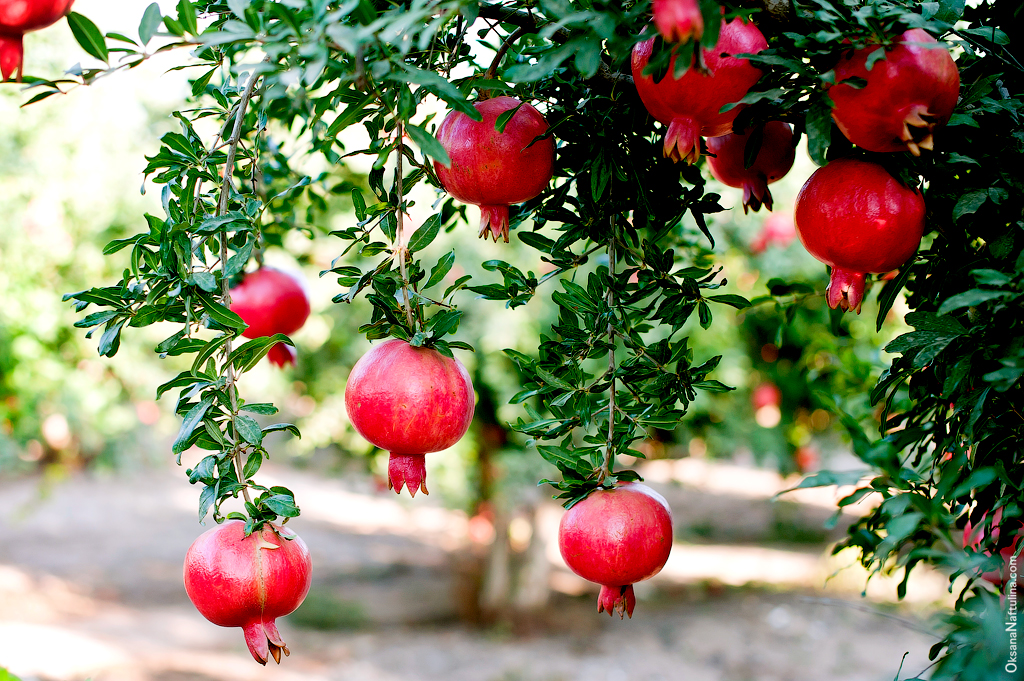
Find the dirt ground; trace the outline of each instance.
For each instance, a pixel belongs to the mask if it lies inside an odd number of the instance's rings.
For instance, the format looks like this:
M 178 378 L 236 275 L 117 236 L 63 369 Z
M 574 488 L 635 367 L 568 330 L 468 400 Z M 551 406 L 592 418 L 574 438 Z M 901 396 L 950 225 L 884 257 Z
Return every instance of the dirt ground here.
M 637 588 L 639 602 L 633 620 L 621 621 L 596 614 L 594 592 L 561 565 L 551 539 L 559 508 L 545 506 L 538 512 L 529 555 L 540 558 L 547 590 L 542 606 L 480 621 L 476 585 L 492 577 L 484 549 L 469 542 L 465 514 L 443 509 L 432 499 L 407 500 L 374 490 L 368 481 L 343 483 L 320 475 L 283 468 L 268 468 L 269 477 L 298 491 L 304 515 L 292 525 L 312 550 L 315 583 L 304 607 L 279 623 L 293 654 L 279 666 L 261 667 L 250 658 L 239 630 L 210 625 L 190 606 L 182 586 L 181 561 L 188 546 L 201 531 L 194 514 L 197 495 L 179 470 L 170 467 L 117 477 L 85 475 L 51 485 L 34 478 L 0 482 L 0 664 L 27 681 L 188 681 L 248 679 L 370 681 L 893 681 L 905 653 L 901 680 L 927 668 L 927 650 L 934 640 L 922 618 L 943 592 L 941 577 L 913 584 L 911 605 L 883 602 L 892 584 L 873 587 L 882 598 L 862 599 L 863 573 L 841 575 L 822 588 L 838 564 L 825 557 L 827 537 L 820 529 L 828 504 L 769 502 L 771 479 L 756 471 L 745 481 L 735 470 L 699 469 L 651 470 L 649 475 L 672 502 L 677 524 L 677 546 L 664 573 Z

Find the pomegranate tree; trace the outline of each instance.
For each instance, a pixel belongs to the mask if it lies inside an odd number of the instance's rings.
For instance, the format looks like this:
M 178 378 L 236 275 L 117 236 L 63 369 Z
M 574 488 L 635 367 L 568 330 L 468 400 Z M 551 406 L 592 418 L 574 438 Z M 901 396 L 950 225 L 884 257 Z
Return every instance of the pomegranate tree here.
M 815 171 L 799 191 L 795 208 L 795 224 L 800 240 L 811 255 L 832 268 L 826 298 L 830 307 L 860 312 L 864 291 L 866 273 L 882 274 L 898 268 L 916 252 L 924 230 L 925 204 L 921 194 L 897 181 L 880 165 L 856 159 L 838 159 Z
M 3 80 L 12 79 L 17 72 L 17 79 L 21 80 L 24 51 L 23 46 L 23 37 L 25 33 L 48 27 L 55 23 L 69 12 L 74 0 L 2 0 L 0 4 L 0 70 Z
M 767 42 L 757 27 L 737 18 L 722 24 L 717 44 L 713 49 L 700 48 L 702 68 L 693 65 L 678 79 L 674 78 L 675 56 L 671 59 L 667 74 L 657 84 L 652 75 L 644 76 L 643 71 L 650 59 L 654 42 L 653 38 L 637 44 L 633 49 L 631 61 L 632 74 L 640 97 L 651 116 L 667 126 L 663 154 L 675 161 L 685 160 L 692 164 L 700 158 L 700 137 L 717 137 L 729 133 L 741 107 L 735 107 L 724 113 L 720 111 L 723 106 L 741 100 L 763 73 L 747 61 L 730 55 L 742 53 L 756 53 L 767 48 Z
M 358 433 L 376 447 L 389 451 L 388 485 L 399 494 L 405 485 L 413 497 L 419 489 L 427 495 L 424 453 L 440 451 L 456 444 L 468 430 L 474 411 L 474 391 L 468 372 L 459 360 L 445 356 L 431 348 L 415 347 L 403 340 L 391 339 L 374 347 L 357 361 L 351 372 L 346 386 L 345 403 L 349 418 Z
M 868 71 L 867 61 L 880 47 L 874 46 L 852 51 L 835 66 L 835 84 L 828 92 L 834 104 L 832 115 L 838 127 L 852 143 L 866 150 L 877 152 L 909 151 L 915 156 L 920 155 L 920 149 L 933 149 L 933 132 L 948 122 L 958 101 L 960 80 L 958 70 L 947 49 L 922 29 L 911 29 L 900 35 L 893 47 L 886 49 L 884 59 L 877 60 Z M 867 85 L 859 88 L 842 82 L 850 78 L 864 79 Z
M 460 111 L 450 111 L 437 130 L 437 137 L 452 161 L 449 168 L 436 160 L 433 165 L 438 178 L 446 191 L 458 200 L 480 206 L 480 237 L 485 238 L 489 232 L 495 242 L 500 237 L 507 243 L 509 239 L 509 205 L 526 201 L 540 194 L 552 179 L 555 147 L 552 138 L 536 139 L 547 132 L 548 126 L 542 114 L 529 104 L 512 97 L 503 96 L 478 102 L 474 106 L 483 118 L 476 122 Z M 498 116 L 517 108 L 500 133 L 496 128 Z
M 708 163 L 713 176 L 721 182 L 729 186 L 743 189 L 743 205 L 745 214 L 750 209 L 757 212 L 763 204 L 769 211 L 773 206 L 773 200 L 767 185 L 777 181 L 786 175 L 792 167 L 795 159 L 795 142 L 792 128 L 789 124 L 772 120 L 759 128 L 762 139 L 758 153 L 750 167 L 745 167 L 745 151 L 748 141 L 757 129 L 752 129 L 742 134 L 732 133 L 707 139 Z
M 311 585 L 311 562 L 308 550 L 301 538 L 281 527 L 267 524 L 245 537 L 245 522 L 232 520 L 212 528 L 198 537 L 188 550 L 184 564 L 184 582 L 189 598 L 202 615 L 215 624 L 226 627 L 242 627 L 249 650 L 256 661 L 265 665 L 271 655 L 279 664 L 282 652 L 287 656 L 289 651 L 276 626 L 275 620 L 294 611 L 303 601 Z
M 703 34 L 704 24 L 698 0 L 653 0 L 653 15 L 655 24 L 660 34 L 669 42 L 684 42 L 691 39 L 699 40 Z
M 231 289 L 231 309 L 249 325 L 242 335 L 248 338 L 258 338 L 279 334 L 291 335 L 302 327 L 310 313 L 310 305 L 303 283 L 294 275 L 269 266 L 264 266 L 254 272 L 247 274 L 239 285 Z M 278 367 L 295 364 L 296 353 L 293 347 L 285 343 L 277 343 L 268 353 L 267 358 Z
M 673 538 L 671 513 L 665 498 L 647 486 L 637 483 L 619 483 L 615 488 L 597 490 L 570 508 L 561 519 L 558 538 L 561 555 L 572 571 L 585 579 L 602 585 L 598 600 L 598 612 L 618 613 L 621 618 L 632 615 L 636 601 L 631 584 L 653 577 L 663 568 L 671 551 Z

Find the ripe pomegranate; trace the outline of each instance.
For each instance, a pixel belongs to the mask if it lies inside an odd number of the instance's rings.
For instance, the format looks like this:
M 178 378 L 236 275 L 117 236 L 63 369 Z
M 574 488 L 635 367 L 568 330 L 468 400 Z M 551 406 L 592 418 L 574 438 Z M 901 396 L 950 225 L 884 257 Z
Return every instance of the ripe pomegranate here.
M 685 160 L 692 164 L 700 158 L 700 137 L 719 137 L 731 132 L 733 122 L 741 109 L 737 106 L 725 113 L 718 112 L 723 106 L 741 100 L 763 73 L 748 62 L 728 55 L 742 53 L 756 53 L 767 48 L 767 42 L 757 27 L 737 18 L 727 23 L 723 22 L 715 49 L 700 48 L 704 69 L 693 66 L 678 80 L 673 77 L 675 57 L 670 62 L 668 74 L 656 84 L 652 76 L 641 75 L 653 52 L 653 39 L 639 43 L 634 47 L 631 60 L 632 74 L 639 94 L 647 110 L 656 120 L 668 125 L 663 154 L 675 161 Z
M 668 42 L 681 43 L 691 39 L 698 40 L 702 37 L 704 28 L 703 19 L 698 0 L 653 0 L 653 15 L 655 24 L 659 32 Z
M 914 255 L 924 231 L 925 203 L 920 193 L 903 185 L 878 164 L 853 159 L 838 159 L 815 171 L 800 190 L 795 205 L 795 225 L 801 241 L 809 253 L 832 268 L 826 299 L 831 308 L 854 309 L 859 314 L 864 293 L 865 273 L 885 273 L 897 268 Z
M 474 121 L 462 112 L 452 111 L 444 118 L 436 136 L 451 158 L 450 168 L 434 161 L 434 169 L 445 190 L 459 201 L 481 206 L 480 237 L 485 239 L 489 231 L 495 242 L 501 237 L 507 243 L 509 239 L 509 205 L 526 201 L 540 194 L 552 179 L 555 147 L 553 138 L 533 141 L 548 130 L 548 125 L 542 114 L 529 104 L 512 97 L 503 96 L 478 102 L 474 105 L 483 117 L 481 121 Z M 520 107 L 507 123 L 502 133 L 495 131 L 497 117 L 516 107 Z
M 795 159 L 795 147 L 792 128 L 789 124 L 772 120 L 763 126 L 763 140 L 759 152 L 750 168 L 744 168 L 744 155 L 746 144 L 754 130 L 740 134 L 732 133 L 707 139 L 708 163 L 713 176 L 722 183 L 729 186 L 743 189 L 743 205 L 745 214 L 750 209 L 757 212 L 762 204 L 770 211 L 773 207 L 773 200 L 767 185 L 784 177 L 792 167 Z
M 248 648 L 256 661 L 265 665 L 271 655 L 279 664 L 282 652 L 287 656 L 289 651 L 277 629 L 275 620 L 294 611 L 303 601 L 311 585 L 311 562 L 308 550 L 301 538 L 282 527 L 266 525 L 246 538 L 242 521 L 232 520 L 210 529 L 198 537 L 187 552 L 184 564 L 184 582 L 189 598 L 202 615 L 215 624 L 226 627 L 242 627 Z
M 0 0 L 0 74 L 3 80 L 11 79 L 17 73 L 17 79 L 21 81 L 23 57 L 23 37 L 25 33 L 45 28 L 55 23 L 69 12 L 74 0 Z
M 663 568 L 671 551 L 673 538 L 671 513 L 665 498 L 647 486 L 637 483 L 619 483 L 615 488 L 595 491 L 567 511 L 561 519 L 558 538 L 561 555 L 571 570 L 585 579 L 602 585 L 598 601 L 598 612 L 617 612 L 622 619 L 626 614 L 631 618 L 636 602 L 632 584 L 653 577 Z
M 980 525 L 977 529 L 973 527 L 969 519 L 964 527 L 963 540 L 963 548 L 977 551 L 985 539 L 987 534 L 991 533 L 992 541 L 997 543 L 1001 534 L 1002 508 L 998 508 L 994 513 L 992 523 L 988 526 Z M 998 553 L 1003 558 L 1004 564 L 1002 570 L 985 571 L 980 577 L 985 580 L 998 586 L 1003 585 L 1009 578 L 1010 573 L 1009 566 L 1010 559 L 1015 553 L 1019 543 L 1024 536 L 1019 528 L 1011 545 L 1003 548 Z M 984 512 L 981 519 L 982 524 L 987 517 L 988 513 Z M 986 549 L 985 555 L 992 555 Z
M 764 220 L 761 231 L 751 244 L 750 249 L 753 254 L 763 253 L 769 246 L 774 245 L 784 248 L 788 246 L 796 236 L 796 231 L 793 216 L 787 213 L 773 213 Z
M 302 281 L 295 275 L 265 265 L 252 273 L 246 275 L 242 282 L 231 290 L 231 309 L 249 325 L 242 335 L 248 338 L 259 338 L 279 333 L 290 335 L 299 330 L 309 316 L 310 306 Z M 277 343 L 268 353 L 267 358 L 278 367 L 283 367 L 287 364 L 295 365 L 296 353 L 293 347 L 283 343 Z
M 372 444 L 390 452 L 388 486 L 399 494 L 405 485 L 413 497 L 419 489 L 427 495 L 424 453 L 444 450 L 459 441 L 469 428 L 474 412 L 474 391 L 468 372 L 459 360 L 446 357 L 433 349 L 413 346 L 403 340 L 391 339 L 374 347 L 356 362 L 346 384 L 345 401 L 349 418 L 358 433 Z
M 878 47 L 872 46 L 853 51 L 835 66 L 836 84 L 828 92 L 835 105 L 832 112 L 833 119 L 850 142 L 866 150 L 877 152 L 909 151 L 917 157 L 922 149 L 933 149 L 933 131 L 947 123 L 958 101 L 960 80 L 958 70 L 947 49 L 922 29 L 911 29 L 900 35 L 895 46 L 886 50 L 885 58 L 874 63 L 869 72 L 866 67 L 866 60 Z M 866 87 L 859 89 L 841 82 L 852 77 L 862 78 L 868 82 Z

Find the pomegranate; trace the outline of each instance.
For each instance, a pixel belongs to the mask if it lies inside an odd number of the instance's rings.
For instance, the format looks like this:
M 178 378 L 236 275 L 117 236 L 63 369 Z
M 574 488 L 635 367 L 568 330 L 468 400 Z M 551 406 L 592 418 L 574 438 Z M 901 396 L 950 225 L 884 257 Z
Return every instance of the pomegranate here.
M 656 84 L 652 76 L 643 76 L 642 72 L 648 63 L 653 49 L 653 39 L 638 43 L 633 49 L 631 63 L 633 77 L 639 94 L 647 110 L 657 120 L 667 125 L 663 154 L 675 161 L 685 160 L 692 164 L 700 158 L 700 137 L 719 137 L 731 132 L 733 123 L 740 110 L 740 106 L 720 114 L 722 106 L 741 100 L 763 73 L 747 61 L 727 55 L 742 53 L 756 53 L 767 48 L 767 42 L 757 27 L 737 18 L 727 23 L 723 22 L 717 45 L 712 49 L 701 48 L 704 70 L 693 66 L 678 80 L 673 77 L 675 57 L 671 58 L 668 74 Z
M 345 403 L 350 421 L 358 433 L 372 444 L 390 452 L 388 486 L 399 494 L 405 485 L 414 497 L 418 489 L 427 494 L 424 453 L 444 450 L 459 441 L 468 429 L 474 415 L 474 389 L 467 370 L 457 359 L 446 357 L 433 349 L 413 346 L 403 340 L 391 339 L 374 347 L 357 361 L 350 374 L 345 390 Z
M 983 524 L 975 529 L 969 519 L 965 526 L 963 536 L 963 547 L 977 551 L 985 539 L 987 534 L 991 533 L 992 541 L 997 543 L 1001 534 L 1002 508 L 995 510 L 991 525 L 986 528 Z M 998 586 L 1003 585 L 1009 578 L 1009 560 L 1014 555 L 1022 537 L 1021 530 L 1018 530 L 1011 545 L 1003 548 L 998 553 L 1003 558 L 1004 564 L 1002 570 L 985 571 L 980 577 L 985 580 Z M 980 521 L 983 523 L 989 513 L 984 512 Z M 990 551 L 984 551 L 985 555 L 991 555 Z
M 750 209 L 757 212 L 762 204 L 770 211 L 773 207 L 773 200 L 767 185 L 784 177 L 792 167 L 795 159 L 795 147 L 792 128 L 789 124 L 778 121 L 772 121 L 762 126 L 763 138 L 759 152 L 749 168 L 744 168 L 744 157 L 746 144 L 754 130 L 740 134 L 732 133 L 707 139 L 708 163 L 713 176 L 722 183 L 732 187 L 743 189 L 743 205 L 745 214 Z
M 653 15 L 655 24 L 660 34 L 669 42 L 677 42 L 681 43 L 691 39 L 698 40 L 702 37 L 704 28 L 703 19 L 698 0 L 653 0 Z
M 750 249 L 753 254 L 763 253 L 768 247 L 773 245 L 782 248 L 787 247 L 797 235 L 792 214 L 785 213 L 773 213 L 764 220 L 761 231 L 751 244 Z
M 275 620 L 294 611 L 303 601 L 311 585 L 311 562 L 308 549 L 300 537 L 281 527 L 268 525 L 246 537 L 242 520 L 232 520 L 210 529 L 198 537 L 187 552 L 184 564 L 184 582 L 189 598 L 202 615 L 215 624 L 226 627 L 242 627 L 249 650 L 256 661 L 265 665 L 271 655 L 279 664 L 282 652 L 287 656 L 289 651 L 277 629 Z
M 958 101 L 960 81 L 958 70 L 948 50 L 922 29 L 911 29 L 899 36 L 896 45 L 886 50 L 885 58 L 874 63 L 870 71 L 866 67 L 867 57 L 879 47 L 871 46 L 857 50 L 840 60 L 835 69 L 836 84 L 827 91 L 835 105 L 832 112 L 833 119 L 850 142 L 866 150 L 877 152 L 909 151 L 917 157 L 922 149 L 933 149 L 933 132 L 948 122 Z M 842 82 L 853 76 L 867 81 L 866 87 L 858 89 Z
M 47 27 L 55 23 L 69 12 L 74 0 L 0 0 L 0 74 L 3 80 L 12 79 L 17 72 L 17 79 L 21 81 L 23 57 L 23 34 Z
M 815 171 L 800 190 L 795 205 L 795 225 L 801 241 L 810 254 L 833 269 L 826 295 L 829 307 L 860 311 L 864 290 L 866 273 L 886 273 L 899 267 L 916 252 L 924 230 L 925 202 L 920 193 L 903 185 L 878 164 L 854 159 L 838 159 Z
M 753 391 L 751 397 L 752 405 L 755 411 L 764 407 L 777 407 L 781 406 L 782 396 L 781 390 L 773 383 L 769 381 L 759 384 Z
M 275 268 L 265 266 L 247 275 L 239 285 L 231 289 L 231 309 L 249 325 L 242 335 L 248 338 L 259 338 L 279 333 L 290 335 L 299 330 L 309 316 L 310 306 L 302 281 L 296 276 Z M 295 364 L 296 353 L 293 347 L 283 343 L 277 343 L 268 353 L 268 359 L 278 367 Z
M 509 205 L 526 201 L 540 194 L 552 179 L 555 146 L 552 138 L 533 141 L 549 129 L 543 115 L 529 104 L 512 97 L 503 96 L 478 102 L 474 105 L 484 118 L 478 122 L 459 111 L 451 111 L 442 122 L 436 136 L 451 158 L 450 168 L 434 161 L 434 169 L 445 190 L 459 201 L 481 206 L 480 237 L 485 239 L 489 231 L 495 242 L 501 237 L 507 243 L 509 239 Z M 495 128 L 497 118 L 504 113 L 519 107 L 500 134 Z
M 598 612 L 618 613 L 622 619 L 626 614 L 631 618 L 636 602 L 632 584 L 649 578 L 660 572 L 669 557 L 673 538 L 671 513 L 665 498 L 647 486 L 637 483 L 620 483 L 612 489 L 597 490 L 568 510 L 561 519 L 558 538 L 560 552 L 568 567 L 579 576 L 602 585 L 598 601 Z

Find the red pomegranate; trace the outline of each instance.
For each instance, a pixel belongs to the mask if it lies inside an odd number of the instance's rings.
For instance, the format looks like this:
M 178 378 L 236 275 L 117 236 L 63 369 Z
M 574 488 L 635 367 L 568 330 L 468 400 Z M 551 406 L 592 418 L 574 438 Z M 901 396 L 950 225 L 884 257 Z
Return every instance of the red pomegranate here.
M 773 213 L 764 220 L 761 231 L 751 244 L 750 249 L 753 254 L 763 253 L 768 247 L 773 245 L 782 248 L 787 247 L 797 235 L 792 214 L 785 213 Z
M 769 381 L 760 384 L 755 388 L 751 395 L 752 405 L 755 411 L 764 407 L 777 407 L 781 406 L 782 396 L 781 390 L 773 383 Z
M 885 273 L 897 268 L 912 257 L 919 245 L 924 230 L 925 202 L 920 193 L 903 185 L 878 164 L 854 159 L 838 159 L 815 171 L 800 190 L 795 205 L 795 225 L 801 241 L 810 254 L 833 269 L 826 295 L 829 307 L 860 312 L 865 283 L 865 273 Z
M 975 529 L 969 519 L 964 527 L 963 540 L 963 548 L 977 551 L 985 540 L 987 535 L 991 534 L 992 542 L 998 542 L 1001 533 L 1002 515 L 1002 507 L 994 512 L 992 522 L 988 527 L 983 524 L 989 513 L 983 513 L 980 526 Z M 1023 535 L 1019 528 L 1011 545 L 1003 548 L 998 552 L 1004 562 L 1002 570 L 985 571 L 980 577 L 985 580 L 998 586 L 1003 585 L 1009 578 L 1010 573 L 1009 566 L 1010 558 L 1014 555 Z M 984 551 L 985 555 L 991 555 L 990 551 Z
M 289 651 L 277 629 L 275 620 L 294 611 L 303 601 L 311 585 L 311 562 L 308 549 L 300 537 L 281 527 L 264 525 L 262 529 L 246 537 L 242 521 L 232 520 L 210 529 L 197 538 L 187 552 L 184 564 L 184 582 L 189 598 L 202 615 L 215 624 L 226 627 L 241 627 L 250 651 L 256 661 L 265 665 L 271 655 L 279 664 L 282 652 L 287 656 Z
M 732 133 L 707 139 L 709 166 L 713 176 L 722 183 L 732 187 L 743 189 L 743 205 L 745 214 L 750 209 L 757 212 L 762 204 L 770 211 L 773 207 L 773 200 L 767 185 L 784 177 L 792 167 L 795 159 L 795 147 L 792 128 L 789 124 L 772 120 L 763 126 L 763 138 L 760 149 L 752 165 L 748 168 L 744 168 L 744 156 L 746 144 L 754 130 L 740 134 Z
M 642 76 L 643 69 L 647 65 L 653 50 L 653 39 L 638 43 L 633 49 L 631 63 L 633 77 L 639 94 L 648 111 L 656 120 L 668 125 L 664 146 L 664 155 L 676 161 L 685 160 L 692 164 L 700 158 L 700 137 L 717 137 L 731 132 L 733 122 L 741 109 L 737 106 L 725 113 L 719 113 L 723 106 L 740 100 L 763 74 L 748 61 L 727 55 L 759 52 L 767 47 L 767 42 L 757 27 L 738 18 L 727 23 L 723 22 L 717 45 L 712 49 L 700 48 L 705 69 L 692 67 L 678 80 L 673 77 L 675 58 L 671 60 L 668 74 L 656 84 L 652 76 Z
M 474 412 L 474 389 L 467 370 L 457 359 L 446 357 L 433 349 L 413 346 L 403 340 L 391 339 L 374 347 L 357 361 L 351 372 L 346 386 L 345 403 L 349 418 L 358 433 L 376 447 L 389 451 L 389 487 L 400 493 L 404 485 L 414 497 L 418 489 L 427 494 L 424 453 L 444 450 L 459 441 L 469 428 Z
M 653 15 L 655 24 L 659 32 L 667 42 L 681 43 L 691 39 L 698 40 L 703 36 L 704 24 L 698 0 L 653 0 Z
M 55 23 L 69 12 L 74 0 L 0 0 L 0 70 L 3 80 L 11 79 L 17 73 L 17 79 L 21 81 L 23 56 L 23 34 L 47 27 Z
M 434 169 L 445 190 L 459 201 L 481 206 L 480 237 L 485 239 L 489 231 L 495 242 L 500 236 L 507 243 L 509 239 L 509 205 L 526 201 L 540 194 L 552 179 L 555 145 L 552 138 L 534 141 L 548 130 L 548 125 L 542 114 L 529 104 L 512 97 L 503 96 L 478 102 L 474 105 L 484 118 L 478 122 L 459 111 L 451 111 L 438 128 L 437 137 L 451 158 L 450 168 L 434 161 Z M 497 118 L 502 114 L 519 106 L 500 134 L 495 128 Z
M 960 81 L 958 70 L 947 49 L 922 29 L 912 29 L 902 33 L 894 47 L 886 50 L 885 58 L 874 63 L 870 71 L 866 67 L 867 57 L 879 48 L 872 46 L 853 51 L 835 66 L 836 84 L 828 92 L 835 105 L 832 114 L 837 126 L 852 143 L 866 150 L 877 152 L 909 151 L 918 157 L 921 148 L 931 150 L 933 146 L 933 131 L 947 123 L 958 101 Z M 841 82 L 853 76 L 867 81 L 867 86 L 859 89 Z
M 290 335 L 299 330 L 309 316 L 310 306 L 303 283 L 297 276 L 265 265 L 252 273 L 246 275 L 239 285 L 231 289 L 231 309 L 249 325 L 242 335 L 248 338 L 259 338 L 279 333 Z M 278 367 L 295 364 L 296 353 L 293 347 L 283 343 L 277 343 L 267 355 L 269 360 Z
M 636 600 L 631 584 L 653 577 L 663 568 L 671 551 L 673 538 L 671 513 L 665 498 L 647 486 L 637 483 L 620 483 L 615 488 L 595 491 L 567 511 L 561 519 L 558 538 L 560 552 L 568 567 L 579 576 L 602 585 L 598 601 L 598 612 L 618 612 L 621 618 L 632 615 Z

